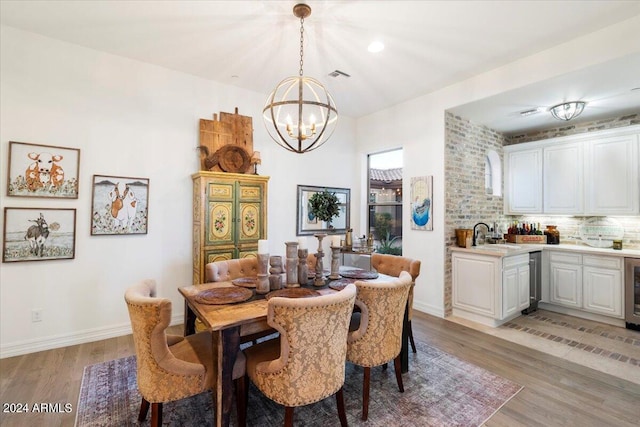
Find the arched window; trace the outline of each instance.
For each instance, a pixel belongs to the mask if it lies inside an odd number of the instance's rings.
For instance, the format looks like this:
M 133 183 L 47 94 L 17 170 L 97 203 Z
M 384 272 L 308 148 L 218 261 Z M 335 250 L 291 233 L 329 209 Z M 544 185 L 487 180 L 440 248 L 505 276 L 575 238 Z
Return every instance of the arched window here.
M 485 157 L 485 190 L 487 195 L 502 196 L 501 185 L 501 181 L 502 173 L 500 157 L 496 151 L 490 150 Z

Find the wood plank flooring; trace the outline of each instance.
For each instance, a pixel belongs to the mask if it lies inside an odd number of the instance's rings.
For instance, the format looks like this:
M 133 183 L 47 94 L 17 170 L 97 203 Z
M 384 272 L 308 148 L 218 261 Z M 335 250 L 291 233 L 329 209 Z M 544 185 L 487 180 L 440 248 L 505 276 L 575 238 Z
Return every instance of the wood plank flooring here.
M 487 422 L 486 426 L 637 426 L 640 422 L 640 386 L 586 367 L 488 335 L 446 320 L 415 312 L 413 320 L 413 329 L 415 337 L 469 362 L 523 385 L 524 389 L 503 407 Z M 10 403 L 71 403 L 72 411 L 68 413 L 14 414 L 0 413 L 0 426 L 73 426 L 79 390 L 84 366 L 126 356 L 135 353 L 131 335 L 111 339 L 4 359 L 0 360 L 0 401 L 3 407 Z M 170 332 L 180 334 L 182 326 L 172 326 Z M 404 425 L 412 425 L 409 417 Z

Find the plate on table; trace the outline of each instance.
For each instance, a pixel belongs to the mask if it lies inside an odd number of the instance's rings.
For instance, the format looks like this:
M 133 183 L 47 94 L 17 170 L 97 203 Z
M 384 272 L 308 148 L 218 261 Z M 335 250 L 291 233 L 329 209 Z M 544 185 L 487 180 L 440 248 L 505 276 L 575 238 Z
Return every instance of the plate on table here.
M 357 280 L 356 279 L 348 278 L 344 278 L 336 280 L 330 282 L 329 284 L 329 288 L 339 291 L 343 290 L 348 284 L 353 283 Z
M 345 278 L 350 278 L 363 280 L 368 279 L 375 279 L 380 275 L 375 271 L 371 271 L 360 269 L 354 268 L 356 269 L 340 269 L 339 275 Z
M 265 298 L 268 300 L 273 297 L 301 298 L 306 298 L 320 296 L 321 294 L 315 290 L 304 288 L 297 287 L 295 288 L 287 288 L 273 291 L 266 294 Z
M 195 301 L 202 304 L 215 305 L 227 304 L 241 302 L 248 300 L 253 296 L 253 292 L 249 289 L 238 287 L 225 287 L 221 288 L 215 288 L 202 291 L 193 297 Z
M 243 278 L 237 278 L 232 280 L 231 282 L 236 286 L 247 288 L 256 288 L 257 282 L 257 277 L 245 277 Z

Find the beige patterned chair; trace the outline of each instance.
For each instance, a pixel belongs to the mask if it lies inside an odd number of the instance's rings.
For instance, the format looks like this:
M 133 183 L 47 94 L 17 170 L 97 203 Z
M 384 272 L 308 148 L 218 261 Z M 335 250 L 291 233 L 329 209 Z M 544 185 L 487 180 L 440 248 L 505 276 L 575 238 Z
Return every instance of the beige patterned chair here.
M 343 291 L 311 298 L 286 298 L 274 297 L 268 301 L 268 324 L 280 332 L 280 339 L 267 341 L 245 349 L 247 364 L 247 375 L 262 393 L 270 399 L 285 406 L 285 426 L 292 426 L 294 407 L 312 404 L 335 394 L 341 426 L 347 426 L 342 389 L 345 378 L 345 358 L 347 346 L 347 334 L 357 289 L 350 283 Z
M 355 305 L 360 308 L 360 313 L 354 313 L 348 338 L 347 361 L 360 366 L 364 367 L 362 420 L 367 420 L 368 416 L 369 396 L 371 367 L 383 365 L 393 359 L 395 368 L 396 379 L 400 392 L 404 392 L 401 373 L 400 354 L 401 348 L 403 319 L 408 295 L 412 282 L 410 273 L 401 272 L 398 279 L 383 283 L 379 282 L 375 283 L 356 281 L 357 295 Z
M 225 260 L 211 262 L 205 265 L 205 282 L 213 282 L 230 281 L 238 278 L 249 277 L 257 277 L 258 271 L 257 258 L 253 257 L 246 258 Z
M 415 282 L 420 272 L 421 262 L 410 258 L 399 256 L 384 254 L 373 253 L 371 257 L 371 263 L 373 268 L 380 273 L 395 277 L 399 277 L 402 271 L 409 272 L 412 278 L 412 285 L 409 292 L 407 308 L 408 312 L 408 334 L 413 353 L 417 353 L 413 335 L 411 322 L 413 313 L 413 298 Z
M 182 399 L 212 389 L 216 382 L 216 369 L 214 368 L 212 335 L 209 331 L 184 337 L 165 334 L 171 319 L 172 304 L 170 300 L 156 297 L 156 282 L 149 279 L 138 283 L 127 290 L 125 296 L 131 322 L 137 359 L 137 382 L 142 401 L 139 417 L 140 422 L 145 421 L 150 403 L 152 409 L 151 426 L 160 426 L 162 422 L 162 403 Z M 233 379 L 244 378 L 245 360 L 243 354 L 239 353 L 233 372 Z M 243 424 L 246 410 L 238 406 L 239 424 Z M 245 392 L 242 388 L 244 383 L 236 381 L 238 395 L 244 396 Z M 240 399 L 239 404 L 245 401 Z

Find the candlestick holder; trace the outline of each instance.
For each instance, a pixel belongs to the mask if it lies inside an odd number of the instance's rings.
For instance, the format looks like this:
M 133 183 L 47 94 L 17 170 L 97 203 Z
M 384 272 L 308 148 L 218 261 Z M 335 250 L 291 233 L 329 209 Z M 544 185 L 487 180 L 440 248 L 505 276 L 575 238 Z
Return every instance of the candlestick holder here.
M 307 261 L 308 253 L 308 249 L 298 249 L 298 282 L 300 285 L 304 285 L 309 282 L 308 271 Z
M 269 271 L 270 272 L 269 281 L 271 290 L 278 290 L 282 288 L 282 275 L 284 271 L 282 264 L 282 256 L 270 256 L 270 265 L 271 267 Z
M 337 247 L 331 246 L 332 255 L 331 264 L 331 271 L 329 277 L 329 279 L 335 280 L 340 278 L 339 271 L 340 262 L 339 260 L 339 256 L 341 248 Z
M 325 285 L 325 280 L 323 276 L 323 260 L 324 254 L 322 246 L 322 240 L 328 234 L 322 233 L 318 233 L 313 235 L 318 239 L 318 249 L 315 255 L 316 259 L 316 271 L 314 283 L 314 286 L 320 287 Z
M 257 256 L 257 276 L 256 293 L 261 294 L 267 294 L 270 290 L 270 285 L 268 277 L 268 270 L 269 254 L 260 254 L 260 252 Z
M 298 242 L 285 242 L 286 248 L 286 287 L 289 288 L 298 287 L 301 285 L 298 282 Z

